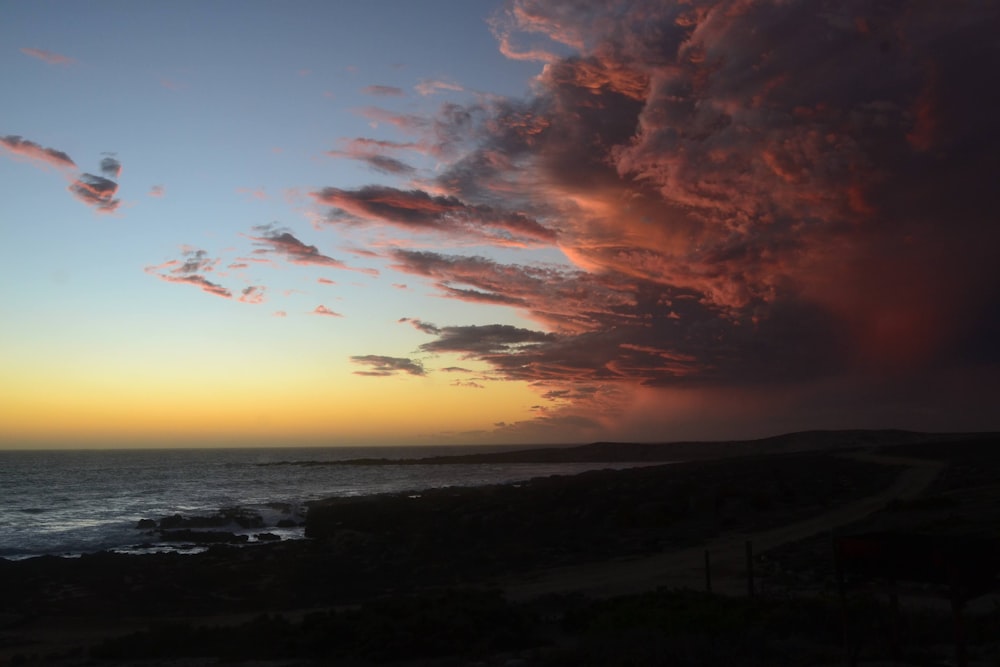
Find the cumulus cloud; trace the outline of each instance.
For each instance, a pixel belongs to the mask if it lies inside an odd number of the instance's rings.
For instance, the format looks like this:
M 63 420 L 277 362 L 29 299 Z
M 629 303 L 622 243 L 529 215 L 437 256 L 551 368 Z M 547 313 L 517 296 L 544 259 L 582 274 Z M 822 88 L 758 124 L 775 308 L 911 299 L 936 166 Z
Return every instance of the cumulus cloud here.
M 389 253 L 394 270 L 428 279 L 444 297 L 518 308 L 545 331 L 498 329 L 442 326 L 423 351 L 455 354 L 488 362 L 501 377 L 531 381 L 550 403 L 536 425 L 611 428 L 640 394 L 655 414 L 654 396 L 688 405 L 727 390 L 756 388 L 780 410 L 809 387 L 848 420 L 864 406 L 852 399 L 877 378 L 898 391 L 906 377 L 932 387 L 999 361 L 984 332 L 1000 331 L 1000 280 L 991 251 L 1000 243 L 1000 193 L 991 181 L 1000 170 L 1000 128 L 980 92 L 994 85 L 999 9 L 990 3 L 959 3 L 944 11 L 931 4 L 846 2 L 831 6 L 808 2 L 703 0 L 681 3 L 583 3 L 567 0 L 512 0 L 491 24 L 503 53 L 542 66 L 530 97 L 443 105 L 433 120 L 367 110 L 367 115 L 412 134 L 445 164 L 432 183 L 413 191 L 378 185 L 314 192 L 333 224 L 389 226 L 453 240 L 477 238 L 484 244 L 558 246 L 574 268 L 505 263 L 481 257 L 399 249 Z M 914 415 L 934 410 L 934 392 L 898 401 Z M 903 413 L 897 405 L 884 418 Z
M 44 147 L 32 141 L 24 139 L 17 135 L 0 136 L 0 145 L 10 152 L 27 158 L 33 161 L 39 162 L 62 168 L 74 168 L 77 166 L 67 153 L 52 148 Z
M 56 65 L 67 65 L 72 64 L 76 61 L 72 58 L 53 52 L 35 48 L 26 47 L 20 49 L 22 53 L 41 60 L 49 64 Z
M 122 169 L 121 163 L 117 158 L 112 155 L 110 155 L 103 158 L 100 163 L 100 171 L 104 177 L 115 179 L 120 177 Z
M 233 296 L 231 291 L 217 283 L 210 281 L 205 275 L 213 272 L 219 263 L 221 259 L 210 257 L 206 250 L 190 247 L 183 247 L 181 260 L 170 260 L 159 265 L 145 267 L 145 272 L 167 282 L 193 285 L 210 294 L 228 299 Z
M 418 376 L 422 376 L 426 373 L 424 367 L 419 361 L 415 361 L 408 358 L 375 355 L 351 356 L 351 362 L 361 365 L 367 366 L 369 370 L 355 371 L 356 375 L 371 376 L 390 376 L 402 373 Z
M 117 210 L 121 202 L 114 197 L 118 190 L 118 184 L 111 179 L 87 173 L 81 173 L 69 186 L 69 191 L 81 201 L 93 207 L 98 211 L 104 213 L 111 213 Z

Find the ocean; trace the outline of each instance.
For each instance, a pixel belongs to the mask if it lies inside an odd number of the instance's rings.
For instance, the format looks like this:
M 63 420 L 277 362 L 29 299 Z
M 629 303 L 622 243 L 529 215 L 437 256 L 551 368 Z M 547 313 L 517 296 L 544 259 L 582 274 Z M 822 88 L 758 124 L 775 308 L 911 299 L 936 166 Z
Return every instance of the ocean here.
M 162 551 L 197 552 L 206 546 L 162 539 L 157 532 L 136 528 L 140 519 L 160 520 L 168 516 L 206 517 L 227 509 L 259 515 L 263 525 L 248 529 L 235 524 L 216 529 L 246 536 L 247 543 L 254 543 L 263 532 L 268 539 L 302 539 L 306 502 L 329 497 L 412 491 L 451 486 L 474 486 L 521 481 L 548 475 L 568 475 L 599 468 L 623 468 L 630 464 L 570 463 L 537 464 L 533 463 L 421 465 L 302 465 L 358 458 L 404 459 L 502 449 L 438 447 L 319 448 L 0 451 L 0 558 L 19 559 L 41 555 L 73 556 L 105 550 L 127 553 Z

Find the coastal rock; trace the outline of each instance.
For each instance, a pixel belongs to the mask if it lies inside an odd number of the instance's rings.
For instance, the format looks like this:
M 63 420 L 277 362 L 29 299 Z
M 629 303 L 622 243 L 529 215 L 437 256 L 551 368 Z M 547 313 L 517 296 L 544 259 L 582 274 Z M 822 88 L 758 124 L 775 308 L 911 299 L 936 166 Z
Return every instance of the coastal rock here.
M 165 530 L 204 528 L 220 528 L 234 524 L 244 529 L 263 528 L 265 523 L 262 517 L 254 511 L 242 508 L 224 508 L 210 515 L 184 517 L 180 514 L 176 514 L 162 518 L 159 523 L 159 528 Z
M 175 541 L 188 542 L 198 544 L 214 544 L 218 543 L 229 544 L 246 543 L 250 538 L 246 535 L 238 535 L 231 532 L 221 531 L 202 531 L 187 529 L 178 529 L 174 530 L 160 530 L 160 538 L 165 541 Z
M 145 518 L 139 520 L 136 525 L 136 529 L 143 530 L 151 530 L 157 528 L 157 522 L 152 519 Z
M 280 541 L 281 537 L 273 533 L 267 532 L 259 533 L 254 536 L 257 541 L 266 542 Z

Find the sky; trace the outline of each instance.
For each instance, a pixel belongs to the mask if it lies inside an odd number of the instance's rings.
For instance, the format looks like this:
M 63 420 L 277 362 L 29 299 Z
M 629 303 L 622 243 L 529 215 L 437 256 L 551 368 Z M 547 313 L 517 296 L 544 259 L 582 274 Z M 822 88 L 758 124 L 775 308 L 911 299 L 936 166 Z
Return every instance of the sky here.
M 84 446 L 514 444 L 752 438 L 805 429 L 890 428 L 937 431 L 1000 430 L 1000 186 L 1000 131 L 995 112 L 1000 72 L 1000 10 L 994 1 L 588 0 L 135 3 L 0 2 L 0 232 L 0 447 Z

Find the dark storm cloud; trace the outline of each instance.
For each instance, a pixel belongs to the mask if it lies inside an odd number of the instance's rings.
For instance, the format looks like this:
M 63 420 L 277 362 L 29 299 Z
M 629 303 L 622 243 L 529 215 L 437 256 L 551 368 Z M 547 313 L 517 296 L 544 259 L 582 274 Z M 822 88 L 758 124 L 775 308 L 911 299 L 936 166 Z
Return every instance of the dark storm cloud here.
M 351 356 L 351 362 L 368 367 L 371 370 L 355 371 L 356 375 L 377 376 L 390 376 L 401 372 L 417 376 L 425 376 L 425 370 L 421 363 L 407 358 L 373 355 L 365 355 L 361 356 Z
M 680 398 L 675 390 L 693 387 L 729 406 L 723 392 L 756 387 L 773 402 L 761 414 L 819 395 L 845 420 L 865 412 L 861 397 L 873 383 L 886 388 L 886 416 L 933 411 L 933 390 L 919 396 L 901 391 L 906 381 L 950 388 L 997 365 L 993 336 L 1000 311 L 1000 278 L 993 255 L 999 244 L 1000 125 L 983 93 L 1000 85 L 1000 6 L 986 2 L 931 3 L 698 0 L 680 3 L 513 0 L 491 24 L 505 54 L 546 64 L 527 100 L 482 99 L 468 105 L 444 104 L 434 121 L 396 120 L 446 164 L 430 188 L 408 192 L 380 186 L 319 191 L 317 200 L 333 208 L 332 222 L 379 224 L 495 242 L 491 218 L 473 211 L 514 211 L 550 233 L 530 236 L 534 243 L 557 245 L 578 271 L 506 264 L 482 258 L 396 249 L 391 255 L 395 270 L 429 279 L 444 297 L 516 307 L 552 332 L 545 338 L 510 346 L 489 343 L 488 328 L 443 327 L 425 351 L 452 352 L 489 363 L 502 378 L 529 380 L 561 406 L 546 422 L 568 424 L 576 417 L 620 423 L 607 409 L 646 411 L 651 424 L 667 399 L 631 400 L 627 395 Z M 972 395 L 954 419 L 986 414 Z
M 12 153 L 18 154 L 33 160 L 50 164 L 59 167 L 75 168 L 76 164 L 65 152 L 50 148 L 44 147 L 32 141 L 24 139 L 17 135 L 0 136 L 0 145 Z

